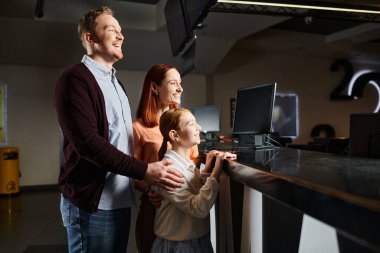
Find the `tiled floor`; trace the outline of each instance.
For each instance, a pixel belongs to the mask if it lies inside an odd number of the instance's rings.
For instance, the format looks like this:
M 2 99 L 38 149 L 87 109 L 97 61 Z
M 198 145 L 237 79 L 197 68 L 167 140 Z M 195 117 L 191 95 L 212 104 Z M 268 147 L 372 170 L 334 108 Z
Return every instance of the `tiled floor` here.
M 59 193 L 52 191 L 42 191 L 40 192 L 22 192 L 17 196 L 10 197 L 4 196 L 0 196 L 0 253 L 63 253 L 67 252 L 66 232 L 62 224 L 59 208 Z M 128 252 L 137 252 L 134 237 L 134 229 L 131 229 L 128 248 Z M 132 210 L 132 220 L 131 224 L 135 224 L 136 210 L 134 207 Z

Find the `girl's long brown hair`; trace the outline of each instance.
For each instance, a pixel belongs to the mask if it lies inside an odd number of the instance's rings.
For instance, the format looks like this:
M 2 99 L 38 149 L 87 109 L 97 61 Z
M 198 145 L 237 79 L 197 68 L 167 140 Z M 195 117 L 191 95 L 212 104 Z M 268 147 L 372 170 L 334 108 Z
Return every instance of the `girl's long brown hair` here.
M 163 137 L 163 141 L 160 149 L 158 153 L 159 160 L 162 160 L 167 149 L 167 141 L 171 142 L 171 140 L 169 136 L 169 132 L 172 130 L 179 130 L 179 125 L 181 116 L 186 112 L 191 112 L 187 109 L 183 108 L 178 108 L 174 109 L 171 109 L 163 113 L 160 119 L 159 126 L 160 131 Z
M 166 72 L 171 69 L 175 69 L 175 67 L 169 64 L 157 64 L 148 71 L 144 81 L 143 89 L 137 111 L 137 119 L 141 119 L 144 126 L 149 127 L 153 127 L 157 126 L 157 115 L 158 109 L 159 97 L 152 92 L 153 84 L 160 86 L 165 78 Z M 170 109 L 177 108 L 177 104 L 174 104 L 169 106 Z

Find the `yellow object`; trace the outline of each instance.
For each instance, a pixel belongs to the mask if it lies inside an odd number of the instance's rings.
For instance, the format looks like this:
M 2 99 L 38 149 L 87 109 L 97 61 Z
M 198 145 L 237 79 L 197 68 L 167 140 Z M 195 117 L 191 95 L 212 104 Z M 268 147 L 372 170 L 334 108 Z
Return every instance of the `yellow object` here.
M 0 194 L 12 194 L 19 193 L 19 177 L 20 176 L 19 169 L 19 149 L 15 147 L 0 147 Z

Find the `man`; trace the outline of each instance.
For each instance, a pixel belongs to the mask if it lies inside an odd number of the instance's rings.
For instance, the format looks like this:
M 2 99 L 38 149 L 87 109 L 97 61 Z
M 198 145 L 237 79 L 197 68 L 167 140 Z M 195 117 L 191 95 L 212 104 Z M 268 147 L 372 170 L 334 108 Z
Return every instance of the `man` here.
M 130 178 L 143 179 L 149 184 L 160 186 L 169 190 L 181 186 L 183 180 L 178 172 L 168 169 L 169 162 L 159 162 L 148 164 L 133 158 L 133 135 L 131 115 L 128 99 L 125 92 L 116 77 L 113 64 L 123 57 L 122 49 L 123 37 L 119 23 L 113 16 L 112 10 L 107 7 L 97 10 L 93 10 L 84 15 L 79 22 L 78 31 L 83 45 L 87 52 L 80 63 L 73 66 L 66 70 L 57 81 L 55 93 L 55 104 L 59 121 L 64 137 L 64 153 L 66 161 L 60 172 L 59 179 L 59 188 L 62 194 L 61 201 L 61 211 L 64 224 L 67 230 L 69 252 L 120 252 L 125 253 L 127 248 L 130 220 L 130 208 L 133 202 L 132 189 Z

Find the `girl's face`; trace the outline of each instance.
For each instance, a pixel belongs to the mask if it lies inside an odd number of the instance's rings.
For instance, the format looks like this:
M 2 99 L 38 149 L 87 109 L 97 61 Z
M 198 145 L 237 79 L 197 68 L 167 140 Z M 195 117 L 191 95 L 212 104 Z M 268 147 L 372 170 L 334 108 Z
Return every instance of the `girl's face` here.
M 200 134 L 201 126 L 197 124 L 196 120 L 192 113 L 188 112 L 185 112 L 180 118 L 179 126 L 179 130 L 177 132 L 182 146 L 191 147 L 200 143 Z
M 168 106 L 172 104 L 180 104 L 181 102 L 181 95 L 183 91 L 181 84 L 181 78 L 179 73 L 176 69 L 172 68 L 174 69 L 169 69 L 166 73 L 165 77 L 160 86 L 157 86 L 156 88 L 159 94 L 159 99 L 160 103 L 164 106 Z

